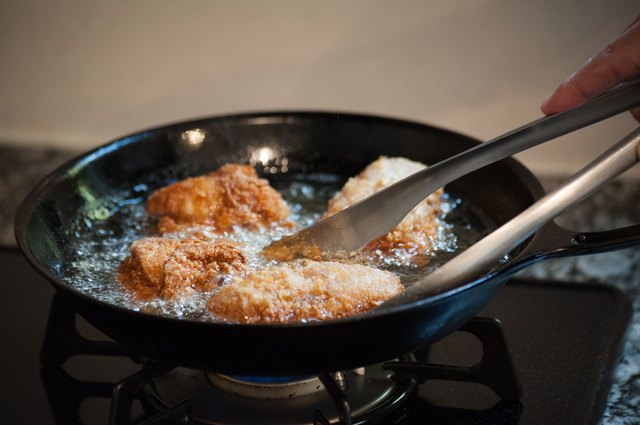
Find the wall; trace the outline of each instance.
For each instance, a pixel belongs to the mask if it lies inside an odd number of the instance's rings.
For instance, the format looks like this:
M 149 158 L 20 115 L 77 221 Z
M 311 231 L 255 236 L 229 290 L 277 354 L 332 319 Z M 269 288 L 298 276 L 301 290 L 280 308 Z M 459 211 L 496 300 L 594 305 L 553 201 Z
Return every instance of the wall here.
M 0 141 L 52 145 L 85 149 L 146 127 L 208 115 L 274 109 L 305 109 L 352 111 L 401 117 L 451 129 L 486 140 L 540 116 L 539 104 L 558 83 L 616 35 L 639 13 L 638 2 L 618 0 L 488 0 L 426 1 L 334 0 L 230 1 L 196 0 L 174 1 L 0 0 Z M 587 129 L 520 156 L 536 173 L 549 174 L 575 170 L 637 125 L 627 114 Z

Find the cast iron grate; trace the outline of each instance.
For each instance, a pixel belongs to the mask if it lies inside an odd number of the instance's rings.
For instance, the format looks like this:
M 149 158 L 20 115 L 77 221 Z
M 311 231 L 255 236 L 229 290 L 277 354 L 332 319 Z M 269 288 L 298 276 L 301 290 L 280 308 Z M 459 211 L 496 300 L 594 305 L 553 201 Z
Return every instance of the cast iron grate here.
M 92 397 L 111 398 L 109 417 L 109 425 L 155 425 L 200 423 L 192 420 L 192 404 L 190 400 L 181 401 L 158 412 L 134 414 L 135 404 L 145 400 L 141 396 L 143 389 L 156 379 L 176 367 L 138 356 L 113 341 L 90 340 L 81 335 L 76 326 L 76 313 L 59 295 L 53 301 L 40 358 L 42 366 L 41 374 L 53 413 L 58 423 L 82 423 L 78 409 L 83 400 Z M 482 354 L 477 364 L 461 366 L 418 361 L 412 356 L 384 363 L 383 368 L 393 372 L 392 377 L 398 388 L 389 399 L 371 411 L 353 415 L 347 394 L 330 374 L 322 374 L 318 376 L 333 401 L 337 414 L 337 421 L 329 419 L 327 413 L 317 409 L 309 414 L 309 421 L 315 425 L 339 424 L 346 425 L 378 423 L 383 420 L 389 423 L 399 423 L 408 412 L 406 402 L 416 391 L 419 386 L 430 380 L 441 380 L 481 384 L 491 389 L 501 401 L 496 405 L 521 406 L 517 400 L 522 396 L 522 390 L 511 359 L 500 321 L 492 318 L 475 318 L 458 330 L 475 336 L 480 343 Z M 64 362 L 77 355 L 126 357 L 140 366 L 139 370 L 115 384 L 104 382 L 88 382 L 73 378 L 64 369 Z M 438 415 L 444 417 L 451 413 L 444 408 L 434 407 Z M 426 358 L 429 347 L 419 350 L 419 359 Z M 519 418 L 519 408 L 511 416 Z

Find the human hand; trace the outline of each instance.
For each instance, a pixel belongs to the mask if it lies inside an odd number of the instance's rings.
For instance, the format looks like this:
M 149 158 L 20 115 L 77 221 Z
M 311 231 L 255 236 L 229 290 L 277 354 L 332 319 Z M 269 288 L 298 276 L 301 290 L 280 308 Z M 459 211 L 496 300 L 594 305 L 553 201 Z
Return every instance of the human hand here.
M 606 48 L 602 50 L 594 56 L 580 69 L 571 75 L 543 101 L 541 109 L 545 116 L 571 109 L 597 96 L 623 82 L 640 78 L 640 17 L 638 17 L 625 29 L 621 35 L 609 43 Z M 640 122 L 640 106 L 630 112 Z

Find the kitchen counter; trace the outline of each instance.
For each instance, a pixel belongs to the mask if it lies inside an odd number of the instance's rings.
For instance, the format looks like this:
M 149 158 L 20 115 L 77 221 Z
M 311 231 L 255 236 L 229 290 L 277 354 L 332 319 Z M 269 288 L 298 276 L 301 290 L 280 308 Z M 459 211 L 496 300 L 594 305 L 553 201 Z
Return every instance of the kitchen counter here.
M 549 279 L 587 284 L 597 282 L 613 285 L 627 294 L 633 305 L 633 317 L 627 340 L 624 346 L 620 363 L 615 373 L 602 423 L 606 425 L 640 423 L 640 247 L 598 255 L 550 260 L 533 266 L 521 272 L 521 276 L 543 279 Z M 23 148 L 10 145 L 0 145 L 0 245 L 14 246 L 13 219 L 17 207 L 25 195 L 44 175 L 73 156 L 73 152 L 41 148 Z M 574 209 L 560 216 L 557 222 L 565 227 L 587 231 L 597 231 L 632 224 L 640 218 L 640 183 L 633 181 L 617 181 L 610 184 Z M 563 180 L 558 178 L 541 178 L 548 190 Z

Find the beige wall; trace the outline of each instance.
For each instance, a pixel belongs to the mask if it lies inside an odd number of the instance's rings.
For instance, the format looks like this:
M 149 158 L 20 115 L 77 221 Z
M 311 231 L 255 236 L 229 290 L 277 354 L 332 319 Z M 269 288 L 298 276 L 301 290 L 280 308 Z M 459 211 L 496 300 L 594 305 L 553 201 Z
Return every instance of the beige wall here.
M 419 1 L 341 0 L 225 1 L 203 0 L 166 1 L 154 0 L 100 1 L 78 0 L 0 0 L 0 141 L 89 148 L 129 132 L 169 122 L 215 114 L 272 109 L 322 109 L 380 114 L 421 121 L 487 139 L 540 116 L 539 104 L 552 88 L 621 30 L 640 12 L 637 0 L 483 0 Z M 520 156 L 538 174 L 573 171 L 637 125 L 627 116 L 619 117 Z

